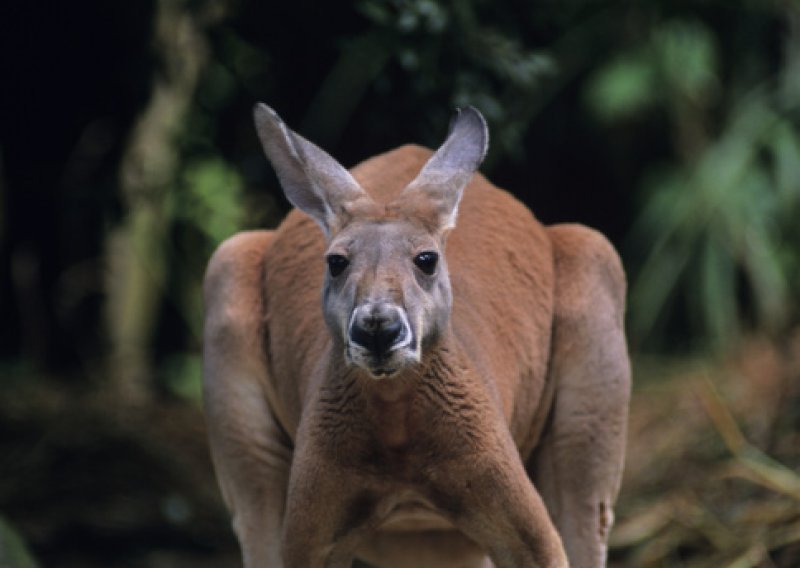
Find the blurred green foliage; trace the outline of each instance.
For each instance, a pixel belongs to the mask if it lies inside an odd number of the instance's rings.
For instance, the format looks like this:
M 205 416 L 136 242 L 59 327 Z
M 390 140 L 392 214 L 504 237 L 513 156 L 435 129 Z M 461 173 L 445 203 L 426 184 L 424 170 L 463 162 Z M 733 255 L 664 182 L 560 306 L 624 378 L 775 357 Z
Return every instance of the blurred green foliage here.
M 187 164 L 181 173 L 180 186 L 183 190 L 173 195 L 173 216 L 176 221 L 185 223 L 198 231 L 203 237 L 203 253 L 208 254 L 219 244 L 242 227 L 245 219 L 243 197 L 243 181 L 240 174 L 231 166 L 218 157 L 213 157 Z
M 166 356 L 159 369 L 163 384 L 171 393 L 199 403 L 201 394 L 202 366 L 197 347 L 201 343 L 203 306 L 202 291 L 202 276 L 207 259 L 221 242 L 243 228 L 247 220 L 243 178 L 237 170 L 216 155 L 187 163 L 182 169 L 174 192 L 170 193 L 167 207 L 175 228 L 169 259 L 175 279 L 170 291 L 171 302 L 181 317 L 191 339 L 186 352 L 181 349 Z
M 0 565 L 4 568 L 36 568 L 38 565 L 33 558 L 24 540 L 6 519 L 0 516 Z
M 658 105 L 669 107 L 686 102 L 697 105 L 713 95 L 719 85 L 717 59 L 715 44 L 710 30 L 696 21 L 667 21 L 649 32 L 650 37 L 640 46 L 621 52 L 598 70 L 589 82 L 587 90 L 587 102 L 595 113 L 605 120 L 617 120 L 648 110 Z
M 670 300 L 681 294 L 692 315 L 693 330 L 719 346 L 727 346 L 746 321 L 768 331 L 782 331 L 795 308 L 789 286 L 797 279 L 796 252 L 800 244 L 793 233 L 800 210 L 800 186 L 781 187 L 780 177 L 800 174 L 797 134 L 762 97 L 754 97 L 735 110 L 727 130 L 698 157 L 697 163 L 668 170 L 650 182 L 651 197 L 645 205 L 633 236 L 651 244 L 651 249 L 633 288 L 631 302 L 636 332 L 649 333 L 658 319 L 668 312 Z M 794 159 L 786 161 L 785 156 L 794 152 Z
M 172 394 L 183 399 L 199 405 L 202 401 L 202 358 L 198 352 L 182 352 L 170 355 L 163 363 L 160 368 L 160 375 L 165 388 Z
M 743 329 L 754 328 L 778 334 L 797 321 L 798 252 L 800 243 L 796 220 L 800 217 L 800 137 L 797 120 L 800 109 L 800 93 L 793 78 L 798 70 L 797 37 L 790 38 L 785 47 L 786 59 L 780 74 L 725 93 L 716 40 L 711 29 L 698 21 L 667 20 L 654 27 L 642 43 L 622 53 L 597 71 L 587 87 L 586 103 L 604 121 L 622 121 L 644 113 L 661 111 L 667 116 L 676 159 L 649 167 L 640 189 L 640 212 L 630 236 L 636 247 L 645 251 L 643 263 L 633 275 L 630 302 L 630 319 L 633 337 L 665 341 L 666 324 L 679 311 L 687 324 L 687 334 L 703 347 L 728 348 Z

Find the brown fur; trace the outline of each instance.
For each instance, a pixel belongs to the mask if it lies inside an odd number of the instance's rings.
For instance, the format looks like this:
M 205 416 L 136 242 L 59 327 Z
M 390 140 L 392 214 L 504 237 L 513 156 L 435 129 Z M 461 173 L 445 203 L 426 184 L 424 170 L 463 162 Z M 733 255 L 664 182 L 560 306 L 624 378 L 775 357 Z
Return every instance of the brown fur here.
M 215 465 L 248 566 L 348 566 L 355 555 L 381 566 L 490 566 L 487 553 L 495 566 L 566 566 L 565 550 L 573 567 L 601 567 L 621 473 L 629 386 L 629 368 L 622 326 L 625 282 L 618 256 L 600 234 L 579 226 L 543 227 L 524 206 L 477 173 L 467 187 L 445 249 L 454 301 L 449 328 L 412 371 L 378 382 L 347 366 L 333 344 L 319 305 L 325 267 L 323 234 L 307 215 L 294 209 L 277 230 L 239 234 L 222 245 L 211 260 L 205 281 L 206 313 L 205 349 L 207 414 Z M 378 204 L 389 204 L 416 175 L 432 153 L 424 148 L 406 146 L 366 161 L 351 172 Z M 416 215 L 424 226 L 427 216 L 422 202 Z M 368 214 L 395 216 L 390 206 Z

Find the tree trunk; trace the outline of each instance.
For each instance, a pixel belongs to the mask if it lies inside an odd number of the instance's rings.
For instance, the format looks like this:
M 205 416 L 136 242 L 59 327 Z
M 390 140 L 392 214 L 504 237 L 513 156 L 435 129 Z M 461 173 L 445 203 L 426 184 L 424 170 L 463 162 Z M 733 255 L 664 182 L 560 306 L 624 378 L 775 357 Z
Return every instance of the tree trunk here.
M 186 0 L 157 0 L 154 48 L 161 62 L 149 102 L 135 124 L 120 167 L 120 186 L 127 213 L 122 225 L 112 232 L 108 241 L 107 315 L 112 347 L 110 366 L 110 386 L 127 402 L 134 403 L 144 401 L 152 391 L 153 367 L 151 343 L 155 333 L 167 272 L 168 235 L 170 215 L 166 208 L 169 192 L 173 191 L 179 163 L 178 136 L 182 130 L 207 54 L 203 25 L 212 20 L 189 12 Z M 215 21 L 222 12 L 213 13 Z

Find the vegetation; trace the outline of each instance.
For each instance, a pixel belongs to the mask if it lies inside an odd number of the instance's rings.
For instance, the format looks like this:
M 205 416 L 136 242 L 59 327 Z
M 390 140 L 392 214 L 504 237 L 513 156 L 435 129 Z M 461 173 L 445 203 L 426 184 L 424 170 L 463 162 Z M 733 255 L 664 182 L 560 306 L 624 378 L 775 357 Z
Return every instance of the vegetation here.
M 796 516 L 777 505 L 768 511 L 750 507 L 779 495 L 796 506 L 796 435 L 800 422 L 796 341 L 800 308 L 800 6 L 791 0 L 513 1 L 357 0 L 351 3 L 161 0 L 120 3 L 80 0 L 63 12 L 34 1 L 0 7 L 6 103 L 0 110 L 0 347 L 0 430 L 14 434 L 1 451 L 0 511 L 28 541 L 34 556 L 61 565 L 111 565 L 111 557 L 78 546 L 68 555 L 69 532 L 124 544 L 135 565 L 162 565 L 122 536 L 127 525 L 154 539 L 150 549 L 192 550 L 226 519 L 210 477 L 194 476 L 179 490 L 179 473 L 210 468 L 206 458 L 176 460 L 165 443 L 203 449 L 199 405 L 203 269 L 214 246 L 239 229 L 274 226 L 288 209 L 254 135 L 250 108 L 260 99 L 277 108 L 290 124 L 347 164 L 411 140 L 433 146 L 443 137 L 453 107 L 473 103 L 489 120 L 493 142 L 483 171 L 528 204 L 545 223 L 579 221 L 605 232 L 622 253 L 630 284 L 628 330 L 638 367 L 630 466 L 622 500 L 621 525 L 612 556 L 621 566 L 795 566 L 800 548 Z M 68 447 L 88 463 L 87 475 L 113 476 L 114 447 L 128 447 L 125 476 L 163 470 L 165 482 L 138 486 L 154 508 L 125 523 L 119 487 L 104 485 L 103 512 L 66 515 L 43 488 L 74 467 Z M 707 475 L 742 471 L 730 498 L 694 499 Z M 706 419 L 682 430 L 669 417 L 682 404 Z M 783 399 L 751 398 L 749 407 L 738 393 L 770 384 Z M 231 554 L 230 538 L 202 551 Z M 180 521 L 186 505 L 209 512 Z M 673 392 L 660 407 L 648 393 Z M 155 540 L 147 525 L 175 537 Z M 662 371 L 664 358 L 678 362 L 675 372 Z M 157 416 L 144 430 L 125 426 Z M 774 533 L 751 531 L 755 518 Z M 638 466 L 660 442 L 665 450 Z M 692 476 L 681 489 L 679 470 Z M 647 474 L 653 465 L 671 475 Z M 740 358 L 753 353 L 757 368 Z

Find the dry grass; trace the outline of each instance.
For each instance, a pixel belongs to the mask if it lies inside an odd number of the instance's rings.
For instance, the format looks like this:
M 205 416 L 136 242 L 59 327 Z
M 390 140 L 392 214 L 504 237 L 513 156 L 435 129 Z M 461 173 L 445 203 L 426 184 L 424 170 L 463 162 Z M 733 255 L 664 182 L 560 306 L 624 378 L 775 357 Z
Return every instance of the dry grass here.
M 611 567 L 684 567 L 699 568 L 800 567 L 800 457 L 800 333 L 779 344 L 761 339 L 748 340 L 734 356 L 715 364 L 699 364 L 678 370 L 641 364 L 631 412 L 627 469 L 617 513 L 618 519 L 611 541 Z

